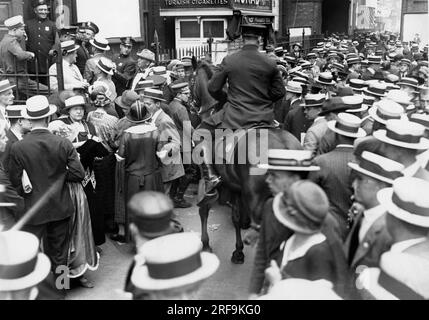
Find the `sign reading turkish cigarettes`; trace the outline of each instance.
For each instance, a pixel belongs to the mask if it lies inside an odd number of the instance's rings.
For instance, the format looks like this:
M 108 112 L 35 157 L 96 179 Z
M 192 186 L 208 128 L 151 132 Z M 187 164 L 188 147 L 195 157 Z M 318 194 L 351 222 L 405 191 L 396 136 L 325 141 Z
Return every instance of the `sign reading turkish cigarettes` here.
M 230 0 L 161 0 L 160 3 L 161 9 L 173 9 L 194 8 L 230 8 Z
M 196 8 L 226 8 L 238 10 L 248 10 L 259 11 L 272 12 L 272 0 L 161 0 L 160 5 L 161 9 L 173 9 Z

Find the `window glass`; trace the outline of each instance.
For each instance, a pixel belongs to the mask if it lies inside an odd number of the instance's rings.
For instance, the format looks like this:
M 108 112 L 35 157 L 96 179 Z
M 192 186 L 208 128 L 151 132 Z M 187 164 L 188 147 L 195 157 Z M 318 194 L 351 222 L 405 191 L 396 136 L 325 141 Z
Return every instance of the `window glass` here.
M 180 24 L 180 37 L 183 38 L 200 38 L 200 26 L 197 21 L 181 21 Z
M 203 21 L 203 29 L 204 33 L 203 37 L 205 38 L 209 38 L 210 36 L 210 31 L 213 38 L 224 38 L 225 30 L 224 23 L 225 22 L 221 20 L 219 21 Z

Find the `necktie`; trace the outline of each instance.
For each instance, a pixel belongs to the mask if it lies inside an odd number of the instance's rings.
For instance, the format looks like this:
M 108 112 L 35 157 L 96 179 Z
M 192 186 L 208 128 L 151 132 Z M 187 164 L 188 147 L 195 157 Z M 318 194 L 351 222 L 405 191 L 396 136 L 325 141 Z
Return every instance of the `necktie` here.
M 351 265 L 355 256 L 356 253 L 359 246 L 359 233 L 362 223 L 363 218 L 361 218 L 357 221 L 357 225 L 351 237 L 351 239 L 349 251 L 349 256 L 348 260 L 350 266 Z

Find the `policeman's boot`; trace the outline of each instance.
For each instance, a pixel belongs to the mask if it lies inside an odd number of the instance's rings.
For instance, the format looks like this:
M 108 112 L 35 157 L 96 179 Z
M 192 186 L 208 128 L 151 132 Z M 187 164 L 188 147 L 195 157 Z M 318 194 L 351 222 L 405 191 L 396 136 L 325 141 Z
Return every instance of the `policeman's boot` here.
M 222 181 L 220 176 L 217 175 L 212 163 L 213 162 L 209 152 L 208 151 L 207 153 L 205 148 L 203 148 L 203 162 L 201 165 L 201 170 L 202 176 L 205 181 L 205 190 L 206 194 L 209 194 L 213 192 Z

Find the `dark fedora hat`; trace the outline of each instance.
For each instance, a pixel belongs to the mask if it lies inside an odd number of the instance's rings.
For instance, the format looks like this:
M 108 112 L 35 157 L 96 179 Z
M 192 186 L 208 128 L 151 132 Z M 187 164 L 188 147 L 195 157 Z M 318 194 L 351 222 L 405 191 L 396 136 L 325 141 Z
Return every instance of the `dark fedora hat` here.
M 148 239 L 153 239 L 158 237 L 180 232 L 184 230 L 177 227 L 177 225 L 172 221 L 174 206 L 170 198 L 162 193 L 148 191 L 139 193 L 133 196 L 128 204 L 128 208 L 132 214 L 132 221 L 138 228 L 140 235 Z
M 340 113 L 350 108 L 346 105 L 341 97 L 333 97 L 325 102 L 323 106 L 322 113 L 321 111 L 320 116 L 324 116 L 329 114 L 332 113 Z

